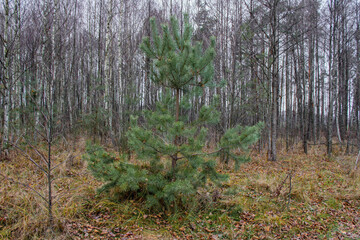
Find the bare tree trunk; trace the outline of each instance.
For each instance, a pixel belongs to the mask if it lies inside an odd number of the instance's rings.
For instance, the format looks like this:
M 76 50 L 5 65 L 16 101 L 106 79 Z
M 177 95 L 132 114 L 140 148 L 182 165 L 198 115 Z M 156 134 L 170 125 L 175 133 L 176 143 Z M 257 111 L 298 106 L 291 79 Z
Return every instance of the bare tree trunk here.
M 9 4 L 9 0 L 5 0 L 4 5 L 5 14 L 4 30 L 4 34 L 3 39 L 4 37 L 3 50 L 3 54 L 5 58 L 4 63 L 4 83 L 3 83 L 5 88 L 4 91 L 4 100 L 3 104 L 4 110 L 4 119 L 2 135 L 2 146 L 0 149 L 0 154 L 4 147 L 5 151 L 4 151 L 6 155 L 8 153 L 7 146 L 8 148 L 9 134 L 9 125 L 10 103 L 11 80 L 10 57 L 10 52 L 9 54 L 10 49 L 9 42 L 10 42 L 9 21 L 10 13 Z
M 332 152 L 332 142 L 333 122 L 333 64 L 333 60 L 332 56 L 333 52 L 333 45 L 335 45 L 335 29 L 334 21 L 335 23 L 334 8 L 334 4 L 333 0 L 331 0 L 330 5 L 330 24 L 329 45 L 329 89 L 328 94 L 329 104 L 328 119 L 327 142 L 327 150 L 328 156 L 331 156 Z
M 314 144 L 315 144 L 321 140 L 321 131 L 322 123 L 321 119 L 322 119 L 320 108 L 321 110 L 321 103 L 322 95 L 321 97 L 322 91 L 321 92 L 322 86 L 322 77 L 320 77 L 320 69 L 319 50 L 319 35 L 317 30 L 316 32 L 315 41 L 315 48 L 316 54 L 315 52 L 316 68 L 316 73 L 317 93 L 316 112 L 316 118 L 314 118 L 314 126 L 316 130 L 314 128 L 314 136 L 315 136 L 314 140 Z
M 278 59 L 277 42 L 278 39 L 277 34 L 277 22 L 278 24 L 277 15 L 277 6 L 279 2 L 278 0 L 273 0 L 272 5 L 270 10 L 271 12 L 271 24 L 270 28 L 271 28 L 270 50 L 271 72 L 271 82 L 272 80 L 271 87 L 272 92 L 271 105 L 271 109 L 270 140 L 270 145 L 268 157 L 268 160 L 273 161 L 277 160 L 276 144 L 277 136 L 277 129 L 278 107 L 278 91 L 279 83 L 278 74 L 278 70 L 277 57 Z
M 119 121 L 122 121 L 121 101 L 122 95 L 120 91 L 124 90 L 121 88 L 123 79 L 122 78 L 122 71 L 123 73 L 122 64 L 123 59 L 122 54 L 122 28 L 123 8 L 123 0 L 119 0 L 119 7 L 118 26 L 118 82 L 118 89 L 116 90 L 117 94 L 117 98 L 116 96 L 118 108 L 118 115 Z M 117 132 L 121 134 L 123 133 L 123 129 L 119 128 Z M 120 136 L 120 140 L 122 137 L 124 136 Z
M 110 115 L 108 115 L 107 123 L 109 128 L 110 134 L 110 139 L 111 137 L 113 144 L 114 142 L 114 138 L 112 122 L 113 115 L 112 112 L 113 111 L 111 94 L 110 90 L 111 86 L 111 71 L 112 69 L 110 65 L 111 57 L 111 47 L 112 31 L 111 31 L 113 15 L 113 0 L 108 0 L 107 22 L 105 37 L 105 87 L 104 104 L 106 112 Z
M 47 142 L 48 146 L 47 173 L 48 196 L 48 206 L 49 222 L 49 226 L 51 230 L 52 230 L 54 222 L 52 208 L 53 208 L 53 204 L 52 199 L 53 198 L 52 193 L 52 162 L 51 155 L 52 135 L 52 122 L 53 120 L 51 115 L 50 113 L 49 120 L 47 126 L 48 130 L 47 137 L 48 137 Z M 49 107 L 52 109 L 52 104 L 51 102 Z
M 290 107 L 291 109 L 290 100 L 290 86 L 289 67 L 289 53 L 290 52 L 286 51 L 285 62 L 285 82 L 286 88 L 285 92 L 286 98 L 285 104 L 286 108 L 286 118 L 285 116 L 286 121 L 285 131 L 286 147 L 287 152 L 289 149 L 289 137 L 291 116 L 291 112 Z M 286 42 L 288 43 L 288 35 L 286 38 Z
M 308 75 L 309 92 L 308 113 L 308 117 L 307 126 L 305 126 L 306 130 L 305 129 L 306 132 L 304 138 L 304 151 L 306 155 L 308 152 L 308 142 L 310 137 L 310 133 L 314 128 L 313 123 L 314 113 L 313 92 L 314 72 L 313 68 L 314 50 L 313 33 L 312 24 L 310 25 L 311 29 L 309 35 L 309 54 Z
M 356 41 L 356 55 L 357 59 L 356 64 L 356 74 L 355 87 L 355 91 L 353 100 L 354 104 L 354 114 L 355 118 L 356 132 L 357 144 L 360 149 L 360 14 L 359 9 L 360 11 L 360 6 L 359 2 L 356 6 L 356 20 L 357 24 L 356 29 L 356 37 L 355 35 Z
M 15 0 L 14 12 L 15 22 L 15 48 L 14 57 L 15 55 L 14 64 L 14 70 L 13 77 L 14 75 L 15 92 L 13 100 L 13 105 L 15 109 L 19 109 L 20 110 L 22 106 L 22 89 L 23 83 L 21 80 L 21 66 L 20 43 L 21 39 L 20 8 L 20 0 Z M 15 123 L 19 126 L 21 126 L 22 122 L 21 121 L 21 111 L 16 111 L 15 118 Z M 15 135 L 19 135 L 19 133 L 20 127 L 16 127 L 18 128 L 15 128 Z

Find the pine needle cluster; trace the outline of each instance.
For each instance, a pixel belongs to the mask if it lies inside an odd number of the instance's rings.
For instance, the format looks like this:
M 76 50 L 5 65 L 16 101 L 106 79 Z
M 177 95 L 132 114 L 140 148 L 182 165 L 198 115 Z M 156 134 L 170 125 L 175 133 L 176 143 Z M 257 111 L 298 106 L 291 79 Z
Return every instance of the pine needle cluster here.
M 216 169 L 216 157 L 225 154 L 237 163 L 248 159 L 233 152 L 237 149 L 247 150 L 249 146 L 257 141 L 262 124 L 249 127 L 237 127 L 227 130 L 213 152 L 204 152 L 206 142 L 209 137 L 207 126 L 217 123 L 220 115 L 213 104 L 204 104 L 199 111 L 195 120 L 190 121 L 183 111 L 190 104 L 187 97 L 200 88 L 211 85 L 214 71 L 213 62 L 215 54 L 215 39 L 211 38 L 211 45 L 204 51 L 201 42 L 192 43 L 192 29 L 185 14 L 184 30 L 181 35 L 178 22 L 175 18 L 171 18 L 170 26 L 164 24 L 160 35 L 155 19 L 151 19 L 152 33 L 152 40 L 145 38 L 142 44 L 141 48 L 152 62 L 152 81 L 168 89 L 159 102 L 154 111 L 145 111 L 139 116 L 132 116 L 130 127 L 127 133 L 128 145 L 138 159 L 145 161 L 141 167 L 116 158 L 98 146 L 88 146 L 87 157 L 90 169 L 96 177 L 106 183 L 100 190 L 114 189 L 123 196 L 130 196 L 146 200 L 148 207 L 166 209 L 186 208 L 200 188 L 206 188 L 209 181 L 218 184 L 227 179 L 227 175 L 219 174 Z

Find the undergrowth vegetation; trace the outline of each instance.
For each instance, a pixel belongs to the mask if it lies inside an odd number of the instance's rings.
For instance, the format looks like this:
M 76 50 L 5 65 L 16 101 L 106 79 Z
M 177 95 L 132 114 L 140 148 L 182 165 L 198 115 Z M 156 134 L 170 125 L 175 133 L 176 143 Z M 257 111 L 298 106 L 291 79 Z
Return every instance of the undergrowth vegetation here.
M 127 198 L 115 198 L 115 192 L 111 195 L 96 192 L 104 184 L 96 180 L 87 168 L 87 163 L 81 159 L 85 151 L 85 140 L 82 139 L 71 154 L 58 144 L 54 148 L 54 163 L 63 163 L 54 170 L 54 212 L 55 224 L 54 233 L 47 232 L 47 211 L 41 200 L 34 192 L 23 186 L 2 178 L 0 182 L 0 239 L 154 239 L 251 239 L 255 238 L 266 239 L 327 239 L 331 238 L 352 239 L 360 239 L 360 171 L 353 171 L 355 155 L 344 155 L 340 149 L 336 149 L 333 159 L 327 159 L 322 148 L 312 148 L 308 155 L 300 154 L 295 150 L 287 153 L 283 151 L 279 155 L 281 159 L 277 162 L 268 162 L 264 153 L 252 153 L 252 162 L 244 163 L 238 171 L 233 171 L 233 166 L 218 165 L 217 169 L 220 173 L 229 175 L 229 180 L 218 186 L 210 184 L 206 190 L 197 192 L 194 196 L 194 205 L 186 210 L 151 212 L 141 200 L 135 200 L 131 197 Z M 22 155 L 12 152 L 8 159 L 0 161 L 0 169 L 1 173 L 17 181 L 22 182 L 41 192 L 45 192 L 45 182 L 40 171 L 31 166 Z M 118 158 L 116 152 L 109 148 L 105 149 Z M 129 161 L 134 164 L 139 164 L 139 160 L 133 158 Z

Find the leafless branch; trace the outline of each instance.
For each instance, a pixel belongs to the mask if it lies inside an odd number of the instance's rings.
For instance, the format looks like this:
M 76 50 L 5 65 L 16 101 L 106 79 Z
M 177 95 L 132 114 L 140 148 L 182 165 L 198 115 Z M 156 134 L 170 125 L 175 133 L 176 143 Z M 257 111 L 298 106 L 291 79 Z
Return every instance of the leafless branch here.
M 33 164 L 41 170 L 47 175 L 49 174 L 46 170 L 33 159 L 28 153 L 18 146 L 13 144 L 10 144 L 14 147 L 23 153 Z
M 33 188 L 28 184 L 23 183 L 15 180 L 1 173 L 0 172 L 0 176 L 1 176 L 5 179 L 13 183 L 21 185 L 33 191 L 34 192 L 46 202 L 48 202 L 46 198 L 43 195 Z

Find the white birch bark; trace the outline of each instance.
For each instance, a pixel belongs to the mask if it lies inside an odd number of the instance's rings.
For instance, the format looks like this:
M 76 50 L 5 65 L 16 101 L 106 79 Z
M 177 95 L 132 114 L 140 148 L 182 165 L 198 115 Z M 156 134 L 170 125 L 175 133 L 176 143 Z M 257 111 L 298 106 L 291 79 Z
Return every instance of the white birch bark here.
M 111 55 L 110 51 L 111 45 L 111 30 L 113 15 L 113 0 L 108 0 L 108 9 L 107 22 L 105 40 L 105 88 L 104 103 L 105 109 L 108 113 L 108 120 L 107 120 L 110 132 L 111 139 L 113 137 L 112 120 L 112 105 L 110 92 L 111 74 L 111 70 L 110 61 Z
M 20 52 L 20 39 L 21 35 L 20 14 L 20 0 L 16 0 L 15 3 L 15 21 L 16 25 L 15 36 L 15 69 L 14 76 L 15 90 L 15 94 L 13 100 L 14 108 L 20 108 L 22 101 L 22 97 L 21 99 L 22 94 L 21 92 L 22 84 L 20 71 L 20 59 L 21 61 Z M 15 122 L 20 125 L 20 111 L 17 111 L 15 117 Z M 19 135 L 19 127 L 17 127 L 15 131 L 16 131 L 16 135 Z
M 123 8 L 123 0 L 119 0 L 119 9 L 118 36 L 118 76 L 119 74 L 118 81 L 117 98 L 119 109 L 119 119 L 122 119 L 121 102 L 122 95 L 120 91 L 123 89 L 121 89 L 122 83 L 122 52 L 121 39 L 122 33 L 121 35 L 122 30 L 122 26 Z
M 5 58 L 4 61 L 4 76 L 6 85 L 3 87 L 5 87 L 4 92 L 5 93 L 4 100 L 4 122 L 2 136 L 2 147 L 6 146 L 8 144 L 9 136 L 9 125 L 10 103 L 10 92 L 11 90 L 10 67 L 9 44 L 9 39 L 10 41 L 9 34 L 9 21 L 10 13 L 9 4 L 9 0 L 5 0 L 4 5 L 5 15 L 4 36 L 3 53 Z M 4 152 L 7 153 L 7 151 Z

